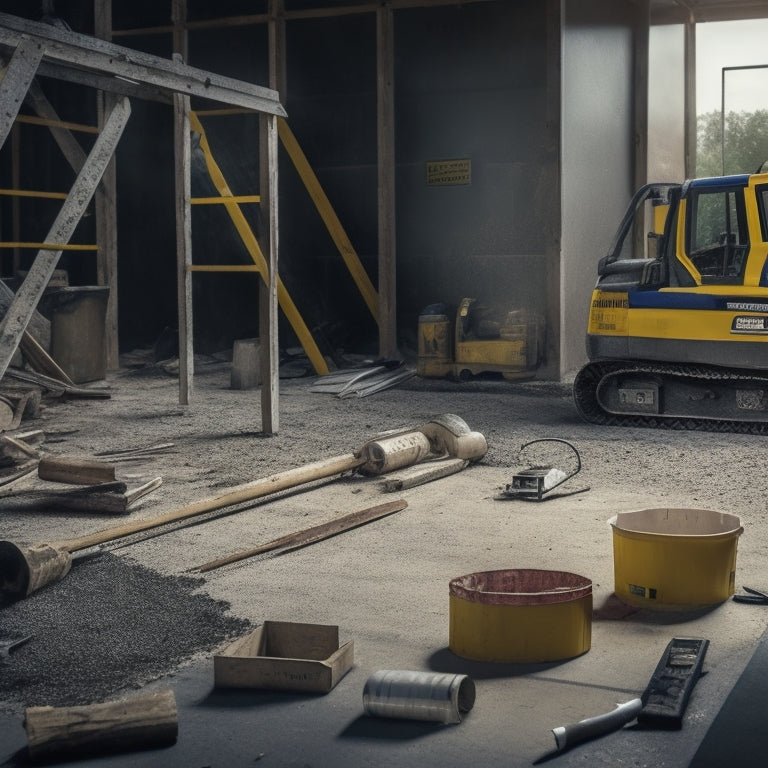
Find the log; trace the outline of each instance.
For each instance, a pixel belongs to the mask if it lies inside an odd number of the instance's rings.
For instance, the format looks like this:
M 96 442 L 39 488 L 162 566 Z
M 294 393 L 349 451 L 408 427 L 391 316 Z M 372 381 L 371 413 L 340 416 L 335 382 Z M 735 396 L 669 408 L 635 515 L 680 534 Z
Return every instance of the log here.
M 114 481 L 116 476 L 115 466 L 101 461 L 63 456 L 65 457 L 48 457 L 41 459 L 38 469 L 38 475 L 40 479 L 73 484 L 89 484 L 106 483 Z
M 176 742 L 178 734 L 178 716 L 175 696 L 171 690 L 159 693 L 145 695 L 129 700 L 70 707 L 56 707 L 44 706 L 27 708 L 25 714 L 25 726 L 28 738 L 29 756 L 34 763 L 53 758 L 85 756 L 159 748 L 170 746 Z

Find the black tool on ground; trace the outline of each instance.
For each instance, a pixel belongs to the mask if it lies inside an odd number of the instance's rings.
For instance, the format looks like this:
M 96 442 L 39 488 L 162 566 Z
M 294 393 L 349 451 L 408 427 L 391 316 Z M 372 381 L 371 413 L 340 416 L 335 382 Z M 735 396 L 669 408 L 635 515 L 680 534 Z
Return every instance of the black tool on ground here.
M 710 640 L 691 638 L 673 638 L 668 644 L 642 696 L 618 705 L 612 710 L 569 725 L 552 729 L 557 748 L 534 761 L 535 765 L 548 761 L 574 746 L 619 730 L 636 719 L 640 726 L 669 730 L 682 728 L 682 719 L 693 688 L 702 673 L 702 666 Z
M 641 725 L 673 730 L 681 728 L 683 716 L 693 689 L 702 673 L 702 667 L 709 644 L 709 640 L 692 638 L 673 638 L 668 644 L 642 697 L 643 707 L 638 717 L 638 721 Z
M 9 656 L 11 652 L 32 639 L 32 634 L 27 636 L 10 640 L 4 639 L 0 639 L 0 659 Z
M 761 605 L 768 605 L 768 594 L 752 588 L 744 586 L 743 589 L 748 593 L 747 595 L 739 594 L 733 596 L 733 600 L 736 602 Z
M 575 459 L 575 468 L 564 470 L 549 464 L 535 464 L 513 475 L 512 482 L 507 484 L 501 498 L 510 498 L 540 501 L 550 492 L 575 476 L 581 469 L 581 459 L 578 450 L 568 441 L 558 438 L 542 438 L 523 444 L 519 450 L 522 461 L 525 449 L 535 444 L 546 443 L 558 443 L 563 444 L 571 450 Z M 578 489 L 556 494 L 558 496 L 570 495 L 589 490 L 588 486 Z

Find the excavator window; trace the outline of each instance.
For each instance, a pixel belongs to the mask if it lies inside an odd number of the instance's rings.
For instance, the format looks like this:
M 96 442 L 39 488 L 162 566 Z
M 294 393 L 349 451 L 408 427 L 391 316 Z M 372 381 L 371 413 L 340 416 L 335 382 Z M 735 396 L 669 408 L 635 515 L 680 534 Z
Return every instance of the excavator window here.
M 762 185 L 757 187 L 757 195 L 762 236 L 763 240 L 764 241 L 768 242 L 768 185 Z
M 692 190 L 689 202 L 688 243 L 688 256 L 700 275 L 703 284 L 738 284 L 742 282 L 749 244 L 742 187 L 733 189 L 710 189 Z

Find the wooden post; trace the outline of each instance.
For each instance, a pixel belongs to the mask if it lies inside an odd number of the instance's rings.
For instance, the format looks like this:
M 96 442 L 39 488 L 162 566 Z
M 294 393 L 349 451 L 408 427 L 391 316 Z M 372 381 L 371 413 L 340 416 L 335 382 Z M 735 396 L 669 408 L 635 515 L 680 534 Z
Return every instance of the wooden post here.
M 95 194 L 97 257 L 97 285 L 109 286 L 109 291 L 105 321 L 105 346 L 106 366 L 109 371 L 119 369 L 117 238 L 116 202 L 117 186 L 116 161 L 114 156 L 108 164 Z M 112 25 L 111 0 L 95 0 L 94 12 L 96 37 L 111 41 Z M 116 95 L 99 90 L 97 97 L 97 108 L 99 128 L 103 127 L 105 118 L 111 111 L 117 100 Z
M 277 434 L 279 427 L 279 358 L 278 335 L 278 206 L 278 139 L 277 118 L 273 115 L 261 114 L 259 120 L 260 176 L 261 213 L 263 225 L 262 248 L 268 267 L 267 273 L 259 283 L 259 324 L 261 379 L 261 405 L 262 431 L 268 435 Z
M 377 80 L 378 120 L 378 207 L 379 217 L 378 230 L 379 264 L 378 289 L 379 355 L 386 358 L 399 358 L 397 343 L 395 225 L 394 81 L 393 28 L 392 9 L 383 5 L 377 9 Z
M 40 706 L 27 708 L 25 714 L 25 724 L 29 745 L 29 755 L 33 762 L 56 758 L 161 748 L 176 743 L 178 732 L 178 717 L 175 696 L 171 690 L 160 693 L 145 695 L 129 700 L 81 706 L 61 707 Z
M 178 325 L 179 343 L 179 403 L 189 404 L 192 391 L 194 368 L 193 324 L 192 274 L 190 268 L 192 264 L 191 207 L 191 147 L 189 114 L 190 104 L 189 97 L 176 94 L 174 98 L 176 220 Z

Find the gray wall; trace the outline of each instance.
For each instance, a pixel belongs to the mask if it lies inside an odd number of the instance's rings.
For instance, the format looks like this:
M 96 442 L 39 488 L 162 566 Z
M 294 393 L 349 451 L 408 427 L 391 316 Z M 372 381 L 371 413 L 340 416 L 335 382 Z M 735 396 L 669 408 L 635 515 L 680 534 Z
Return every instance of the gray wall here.
M 558 160 L 548 150 L 547 99 L 547 4 L 536 0 L 489 2 L 456 7 L 398 10 L 395 16 L 396 76 L 397 250 L 399 325 L 415 329 L 420 309 L 439 301 L 454 307 L 463 296 L 516 308 L 544 310 L 547 303 L 545 255 L 545 235 L 552 212 L 547 206 L 544 186 L 551 183 L 550 167 Z M 471 161 L 471 183 L 435 187 L 426 183 L 426 162 L 459 158 Z
M 633 15 L 637 8 L 627 0 L 566 0 L 563 30 L 562 78 L 562 226 L 561 281 L 561 375 L 566 378 L 586 361 L 585 341 L 590 295 L 595 282 L 597 261 L 606 251 L 633 190 Z

